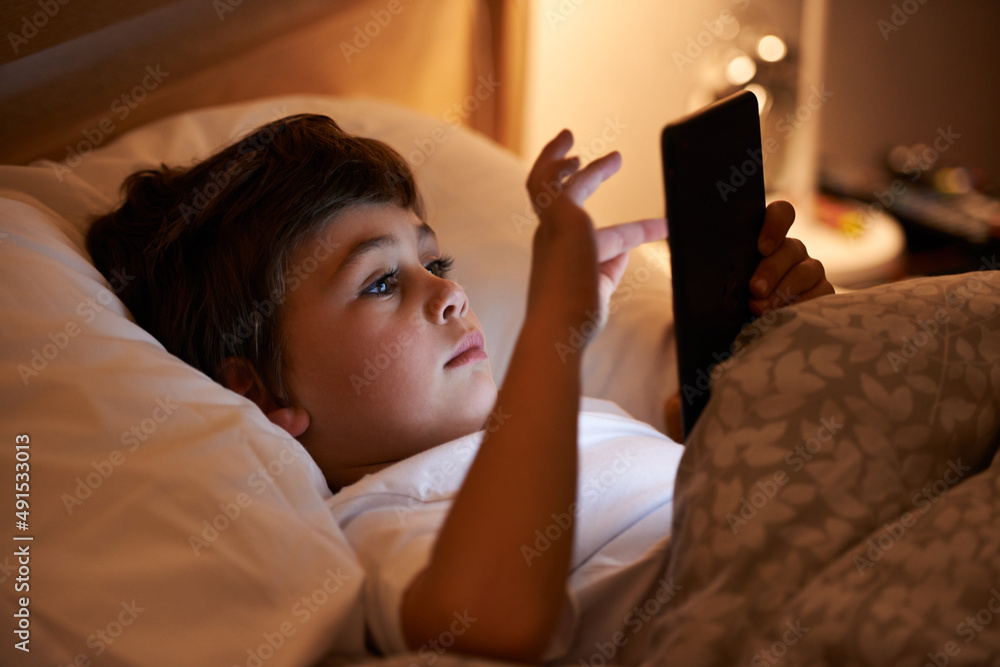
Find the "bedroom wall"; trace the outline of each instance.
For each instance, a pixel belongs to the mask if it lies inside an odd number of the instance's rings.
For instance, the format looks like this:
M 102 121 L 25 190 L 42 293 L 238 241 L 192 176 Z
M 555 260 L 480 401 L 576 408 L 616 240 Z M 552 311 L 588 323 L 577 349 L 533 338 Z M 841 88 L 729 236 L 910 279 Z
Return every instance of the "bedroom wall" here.
M 0 59 L 0 162 L 20 163 L 39 157 L 67 158 L 80 143 L 103 144 L 124 131 L 163 116 L 193 108 L 283 94 L 302 93 L 376 96 L 437 116 L 466 101 L 476 85 L 476 74 L 489 75 L 492 58 L 489 20 L 479 16 L 493 5 L 485 0 L 436 0 L 432 4 L 399 0 L 289 0 L 275 3 L 267 0 L 143 0 L 131 4 L 110 0 L 83 0 L 47 17 L 35 1 L 4 4 L 0 19 L 3 34 L 26 32 L 27 44 L 7 39 L 5 61 Z M 462 113 L 462 120 L 472 126 L 491 130 L 488 105 Z
M 933 143 L 939 127 L 950 127 L 961 135 L 941 158 L 941 164 L 978 166 L 1000 192 L 1000 61 L 1000 3 L 968 0 L 894 2 L 862 0 L 837 0 L 832 3 L 828 25 L 829 45 L 826 78 L 834 94 L 824 112 L 821 150 L 828 160 L 881 167 L 886 151 L 895 144 Z
M 631 0 L 627 3 L 572 0 L 532 0 L 529 12 L 530 36 L 528 46 L 524 130 L 518 151 L 531 160 L 548 139 L 565 126 L 573 130 L 582 155 L 591 159 L 609 150 L 619 150 L 624 158 L 621 172 L 588 201 L 598 225 L 663 215 L 664 205 L 659 137 L 664 124 L 685 114 L 702 72 L 703 59 L 708 57 L 687 41 L 714 42 L 708 27 L 729 16 L 743 16 L 750 3 L 745 0 L 711 0 L 695 3 L 678 0 Z
M 530 0 L 527 11 L 530 30 L 523 128 L 517 150 L 529 160 L 561 127 L 570 127 L 583 145 L 623 152 L 623 171 L 592 198 L 590 208 L 600 224 L 662 214 L 664 205 L 658 138 L 663 125 L 687 112 L 709 57 L 691 43 L 701 38 L 707 51 L 717 45 L 704 31 L 727 10 L 745 23 L 770 27 L 785 36 L 793 53 L 797 49 L 802 0 L 712 0 L 697 3 L 678 0 L 631 0 L 626 4 L 605 0 Z M 924 1 L 878 0 L 828 0 L 823 70 L 819 78 L 832 94 L 807 121 L 818 130 L 820 158 L 881 167 L 886 149 L 895 144 L 933 141 L 938 127 L 952 126 L 964 136 L 945 157 L 948 163 L 977 165 L 994 184 L 1000 182 L 1000 95 L 997 65 L 1000 59 L 1000 3 L 975 0 Z M 909 15 L 885 37 L 877 21 L 891 20 L 895 5 L 920 8 Z M 695 54 L 692 64 L 680 66 L 674 55 Z

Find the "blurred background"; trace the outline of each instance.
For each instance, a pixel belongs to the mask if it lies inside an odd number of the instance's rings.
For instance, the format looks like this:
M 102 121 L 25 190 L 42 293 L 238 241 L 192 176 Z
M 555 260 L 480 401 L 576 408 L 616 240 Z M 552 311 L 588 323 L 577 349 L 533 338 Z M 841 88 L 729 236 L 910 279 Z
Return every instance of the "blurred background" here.
M 1000 179 L 1000 39 L 1000 3 L 974 1 L 771 0 L 698 2 L 574 2 L 538 0 L 531 11 L 523 131 L 515 148 L 528 158 L 560 127 L 572 127 L 585 146 L 620 150 L 625 157 L 622 172 L 593 198 L 592 209 L 603 222 L 650 216 L 663 209 L 658 135 L 664 123 L 731 92 L 747 87 L 757 94 L 761 107 L 766 182 L 772 195 L 792 198 L 801 216 L 795 230 L 841 283 L 856 286 L 906 275 L 978 269 L 992 252 L 1000 223 L 1000 206 L 996 201 Z M 812 199 L 809 194 L 823 191 L 839 197 Z M 884 208 L 900 225 L 882 215 Z
M 0 58 L 0 160 L 19 164 L 42 156 L 71 161 L 87 150 L 137 125 L 195 107 L 294 92 L 376 96 L 424 112 L 445 124 L 470 126 L 529 161 L 558 129 L 571 127 L 585 159 L 616 149 L 624 155 L 623 171 L 591 199 L 590 208 L 599 224 L 663 215 L 665 209 L 658 137 L 664 125 L 722 96 L 749 87 L 759 98 L 765 151 L 762 159 L 770 198 L 792 198 L 801 218 L 794 228 L 842 286 L 859 286 L 906 276 L 981 268 L 994 251 L 1000 227 L 1000 91 L 1000 3 L 969 0 L 290 0 L 5 0 L 0 6 L 0 27 L 8 40 Z M 429 147 L 419 159 L 433 159 Z

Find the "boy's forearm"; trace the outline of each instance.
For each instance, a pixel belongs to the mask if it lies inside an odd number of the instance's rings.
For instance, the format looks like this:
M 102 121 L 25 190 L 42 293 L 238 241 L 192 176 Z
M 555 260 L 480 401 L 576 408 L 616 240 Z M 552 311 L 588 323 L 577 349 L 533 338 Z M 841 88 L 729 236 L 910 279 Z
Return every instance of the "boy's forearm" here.
M 579 402 L 581 350 L 561 360 L 555 343 L 568 339 L 570 328 L 544 317 L 529 317 L 519 337 L 497 402 L 498 428 L 487 434 L 438 538 L 430 563 L 409 588 L 403 603 L 403 631 L 412 649 L 440 635 L 454 619 L 454 612 L 467 613 L 478 620 L 456 640 L 455 650 L 516 660 L 539 660 L 548 643 L 561 611 L 573 542 L 573 529 L 569 526 L 542 554 L 531 554 L 538 529 L 544 533 L 556 515 L 572 516 L 577 480 L 577 415 Z

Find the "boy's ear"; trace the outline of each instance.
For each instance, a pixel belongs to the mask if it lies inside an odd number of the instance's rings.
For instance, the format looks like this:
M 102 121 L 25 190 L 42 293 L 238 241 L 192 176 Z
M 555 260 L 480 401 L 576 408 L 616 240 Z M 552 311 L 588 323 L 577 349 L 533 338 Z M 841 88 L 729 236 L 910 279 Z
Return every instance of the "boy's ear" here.
M 251 400 L 263 411 L 270 421 L 283 429 L 293 437 L 299 437 L 309 426 L 309 416 L 304 408 L 293 406 L 283 408 L 279 406 L 258 375 L 252 363 L 242 357 L 226 357 L 220 369 L 220 381 L 227 388 Z

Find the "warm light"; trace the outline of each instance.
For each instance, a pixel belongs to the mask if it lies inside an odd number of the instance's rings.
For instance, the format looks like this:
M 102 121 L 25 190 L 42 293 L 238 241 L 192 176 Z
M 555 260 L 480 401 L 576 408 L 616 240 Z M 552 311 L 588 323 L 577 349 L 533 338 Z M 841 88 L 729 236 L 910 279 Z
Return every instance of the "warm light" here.
M 787 53 L 787 48 L 785 42 L 779 37 L 775 35 L 766 35 L 759 40 L 757 46 L 757 51 L 762 60 L 769 62 L 776 62 L 784 58 Z
M 949 194 L 965 194 L 971 191 L 972 188 L 971 179 L 967 170 L 960 168 L 946 168 L 939 169 L 934 176 L 935 185 L 939 191 Z
M 770 102 L 770 96 L 767 90 L 759 84 L 751 83 L 743 89 L 753 93 L 757 97 L 759 115 L 763 116 Z
M 732 16 L 729 22 L 720 21 L 722 24 L 721 29 L 716 35 L 721 39 L 731 41 L 738 35 L 741 29 L 741 25 L 734 15 Z
M 756 66 L 753 60 L 745 54 L 740 52 L 731 59 L 726 67 L 725 74 L 728 81 L 734 85 L 741 85 L 750 81 L 754 76 L 756 72 Z

